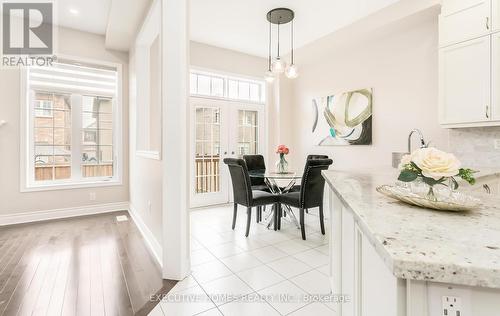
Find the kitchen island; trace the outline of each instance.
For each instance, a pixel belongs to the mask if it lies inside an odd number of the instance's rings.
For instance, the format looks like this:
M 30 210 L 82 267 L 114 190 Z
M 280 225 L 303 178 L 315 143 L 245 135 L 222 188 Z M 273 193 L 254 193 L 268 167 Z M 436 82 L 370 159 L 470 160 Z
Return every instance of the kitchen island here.
M 479 211 L 458 213 L 434 211 L 410 206 L 383 196 L 376 191 L 377 187 L 384 184 L 393 184 L 398 175 L 396 169 L 381 169 L 354 171 L 330 170 L 323 173 L 329 187 L 328 194 L 331 223 L 331 281 L 333 293 L 347 295 L 351 301 L 337 304 L 338 315 L 411 316 L 433 316 L 443 315 L 443 300 L 456 298 L 460 309 L 460 316 L 500 316 L 500 196 L 474 192 L 484 203 Z

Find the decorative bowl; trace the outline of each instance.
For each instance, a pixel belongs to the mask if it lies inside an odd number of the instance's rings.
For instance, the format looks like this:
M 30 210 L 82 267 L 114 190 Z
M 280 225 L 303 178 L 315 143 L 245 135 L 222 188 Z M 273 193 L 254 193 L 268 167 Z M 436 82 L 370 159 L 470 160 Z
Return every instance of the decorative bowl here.
M 431 209 L 443 211 L 471 211 L 476 210 L 480 207 L 481 202 L 478 198 L 456 191 L 451 191 L 447 194 L 440 194 L 436 201 L 429 199 L 425 194 L 412 191 L 410 187 L 383 185 L 376 188 L 377 192 L 394 199 L 404 202 L 408 204 Z

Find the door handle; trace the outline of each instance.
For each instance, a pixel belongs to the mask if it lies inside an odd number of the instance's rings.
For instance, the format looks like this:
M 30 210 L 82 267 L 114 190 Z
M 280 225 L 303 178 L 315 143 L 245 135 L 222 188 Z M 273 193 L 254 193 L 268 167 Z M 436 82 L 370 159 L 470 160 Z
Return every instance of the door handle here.
M 227 151 L 222 154 L 227 155 Z
M 490 119 L 489 118 L 490 116 L 489 113 L 489 105 L 486 105 L 486 118 Z
M 488 17 L 486 17 L 486 29 L 489 30 L 490 30 L 490 18 Z
M 233 155 L 236 153 L 233 151 L 230 153 Z

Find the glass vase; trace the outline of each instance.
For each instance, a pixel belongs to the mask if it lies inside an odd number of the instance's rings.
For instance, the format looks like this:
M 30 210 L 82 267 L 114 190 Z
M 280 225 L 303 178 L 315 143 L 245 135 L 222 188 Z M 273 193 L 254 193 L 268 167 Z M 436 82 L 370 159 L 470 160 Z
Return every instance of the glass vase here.
M 280 158 L 279 159 L 276 163 L 276 172 L 279 173 L 284 173 L 288 172 L 288 163 L 285 158 L 285 156 L 284 154 L 280 154 Z

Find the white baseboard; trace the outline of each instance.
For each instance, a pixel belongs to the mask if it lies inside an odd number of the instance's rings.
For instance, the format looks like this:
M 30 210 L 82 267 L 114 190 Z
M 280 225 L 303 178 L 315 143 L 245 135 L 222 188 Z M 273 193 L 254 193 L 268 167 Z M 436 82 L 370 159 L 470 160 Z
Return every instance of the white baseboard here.
M 115 203 L 109 203 L 77 207 L 65 208 L 42 211 L 29 212 L 6 215 L 0 215 L 0 226 L 33 222 L 74 217 L 78 216 L 91 215 L 119 211 L 128 211 L 129 206 L 129 202 L 117 202 Z
M 136 208 L 130 203 L 128 207 L 129 213 L 142 235 L 146 243 L 159 265 L 163 268 L 162 259 L 162 247 L 161 245 L 154 236 L 150 229 L 149 229 L 140 216 Z

